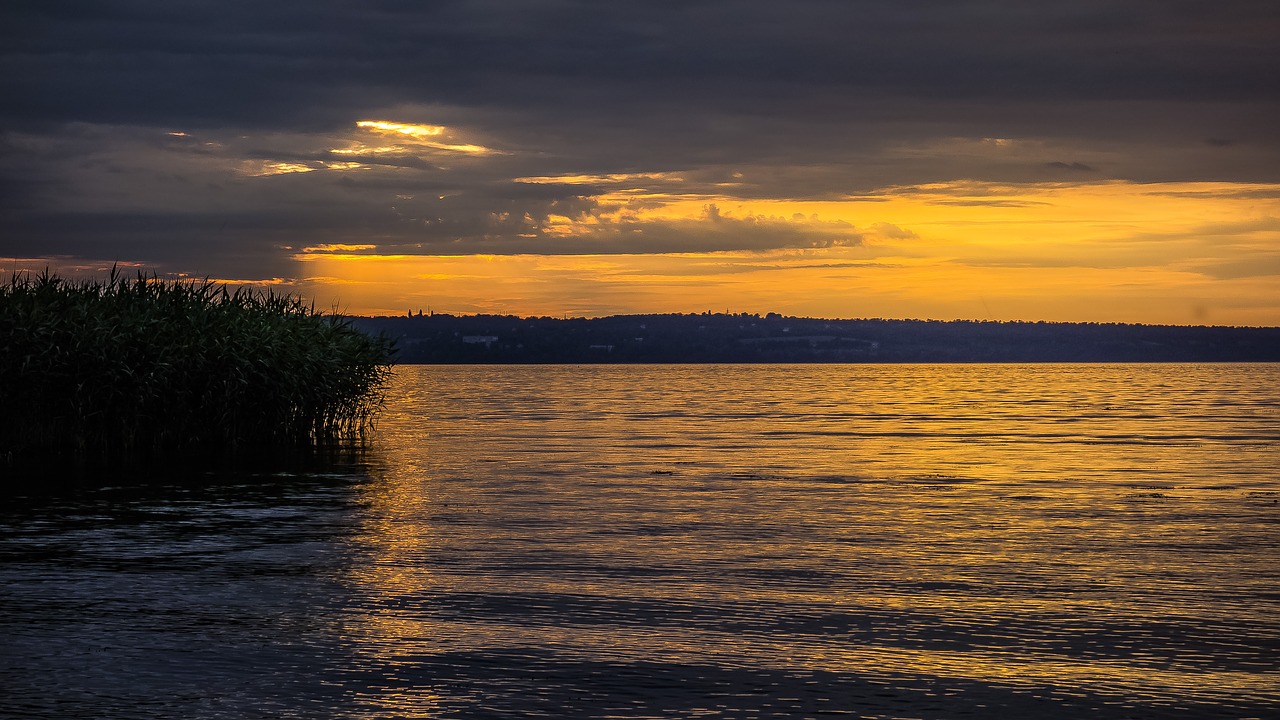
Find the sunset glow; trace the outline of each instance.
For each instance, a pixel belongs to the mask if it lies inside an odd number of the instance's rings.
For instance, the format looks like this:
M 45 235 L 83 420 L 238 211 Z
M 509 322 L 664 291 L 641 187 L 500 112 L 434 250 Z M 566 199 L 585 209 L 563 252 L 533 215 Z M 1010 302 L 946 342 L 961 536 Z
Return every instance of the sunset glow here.
M 1280 709 L 1280 473 L 1280 1 L 859 0 L 212 2 L 22 0 L 0 4 L 0 399 L 0 555 L 1 706 L 25 717 L 676 718 L 1262 718 Z
M 228 277 L 239 285 L 281 280 L 321 305 L 339 304 L 351 313 L 449 312 L 547 315 L 745 310 L 824 316 L 1280 325 L 1280 98 L 1274 91 L 1273 12 L 1020 4 L 1016 13 L 963 6 L 940 15 L 873 3 L 734 7 L 735 23 L 710 22 L 710 9 L 600 10 L 597 14 L 565 17 L 554 3 L 531 3 L 507 24 L 463 5 L 429 19 L 407 6 L 339 14 L 372 39 L 354 46 L 321 30 L 269 23 L 261 34 L 189 41 L 225 86 L 156 67 L 155 89 L 134 55 L 107 45 L 85 56 L 64 53 L 97 30 L 75 30 L 81 21 L 54 17 L 27 36 L 31 46 L 5 55 L 13 67 L 9 125 L 0 127 L 3 202 L 0 271 L 132 265 L 165 277 Z M 48 40 L 48 67 L 68 69 L 39 82 L 24 58 L 44 57 L 45 40 L 69 32 L 63 44 Z M 256 44 L 269 36 L 282 55 L 263 54 Z M 107 99 L 146 97 L 135 107 Z
M 970 183 L 891 188 L 877 194 L 830 201 L 740 201 L 730 197 L 615 193 L 598 198 L 603 211 L 524 220 L 532 234 L 599 242 L 602 253 L 449 256 L 379 253 L 375 245 L 310 248 L 303 255 L 306 293 L 334 299 L 352 312 L 394 314 L 428 305 L 438 311 L 560 316 L 700 310 L 770 312 L 827 317 L 891 317 L 907 309 L 912 317 L 1125 322 L 1135 310 L 1152 323 L 1274 324 L 1280 321 L 1280 286 L 1274 275 L 1280 263 L 1280 187 L 1217 183 L 1016 186 Z M 812 242 L 782 249 L 643 254 L 606 252 L 619 236 L 668 230 L 676 225 L 698 236 L 788 230 Z

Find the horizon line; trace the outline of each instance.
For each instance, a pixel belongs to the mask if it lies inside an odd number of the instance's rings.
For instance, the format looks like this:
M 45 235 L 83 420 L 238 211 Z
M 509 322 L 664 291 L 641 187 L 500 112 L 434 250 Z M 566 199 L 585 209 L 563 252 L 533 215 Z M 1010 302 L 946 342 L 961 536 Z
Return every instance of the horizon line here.
M 341 317 L 369 319 L 410 319 L 440 317 L 459 318 L 512 318 L 520 320 L 586 321 L 641 317 L 693 317 L 752 318 L 760 320 L 788 320 L 834 322 L 885 322 L 1001 324 L 1126 326 L 1143 327 L 1251 329 L 1262 330 L 1280 330 L 1280 325 L 1244 325 L 1156 323 L 1113 321 L 1012 320 L 954 318 L 956 319 L 863 317 L 833 318 L 809 316 L 786 315 L 774 312 L 764 313 L 734 312 L 642 312 L 592 316 L 574 315 L 553 316 L 549 315 L 520 315 L 512 313 L 476 313 L 424 312 L 416 313 L 370 315 L 366 314 L 332 313 Z

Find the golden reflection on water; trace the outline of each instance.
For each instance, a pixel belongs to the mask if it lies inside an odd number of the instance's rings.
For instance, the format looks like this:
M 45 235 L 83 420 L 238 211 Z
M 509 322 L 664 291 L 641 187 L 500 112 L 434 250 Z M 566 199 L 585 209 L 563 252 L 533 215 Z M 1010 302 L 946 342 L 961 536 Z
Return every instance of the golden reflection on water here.
M 613 662 L 828 670 L 890 683 L 963 679 L 991 686 L 1164 704 L 1280 701 L 1276 578 L 1280 365 L 770 366 L 398 367 L 363 497 L 365 525 L 358 544 L 365 557 L 349 579 L 362 600 L 351 639 L 386 671 L 406 714 L 431 715 L 438 688 L 395 685 L 394 667 L 448 654 L 511 649 Z

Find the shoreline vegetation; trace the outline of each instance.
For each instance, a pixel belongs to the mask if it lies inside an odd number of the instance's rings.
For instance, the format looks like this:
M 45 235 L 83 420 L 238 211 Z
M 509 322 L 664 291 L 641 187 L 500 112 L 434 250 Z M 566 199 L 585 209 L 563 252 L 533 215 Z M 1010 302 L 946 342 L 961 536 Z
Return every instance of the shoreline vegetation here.
M 358 328 L 396 339 L 398 364 L 834 363 L 915 363 L 1280 362 L 1280 327 L 1187 326 L 1135 324 L 957 320 L 825 319 L 766 314 L 710 313 L 627 315 L 593 318 L 567 318 L 432 314 L 350 318 Z
M 129 280 L 113 269 L 107 280 L 72 282 L 45 271 L 41 275 L 14 274 L 0 289 L 0 467 L 6 475 L 54 469 L 90 471 L 138 468 L 164 463 L 180 468 L 233 466 L 250 459 L 295 457 L 363 442 L 382 403 L 382 389 L 389 376 L 394 348 L 392 340 L 362 332 L 344 317 L 320 313 L 297 296 L 226 287 L 209 281 L 166 281 L 142 274 Z

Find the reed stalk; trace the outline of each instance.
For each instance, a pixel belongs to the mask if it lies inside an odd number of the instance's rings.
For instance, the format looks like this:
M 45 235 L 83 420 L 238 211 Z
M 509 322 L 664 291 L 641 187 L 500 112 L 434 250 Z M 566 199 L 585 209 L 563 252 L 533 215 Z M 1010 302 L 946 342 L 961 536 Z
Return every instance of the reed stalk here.
M 297 296 L 229 287 L 211 282 L 165 281 L 142 275 L 129 279 L 114 271 L 106 281 L 70 282 L 46 271 L 40 275 L 14 274 L 0 289 L 0 471 L 45 462 L 92 467 L 132 466 L 157 461 L 201 462 L 226 460 L 253 451 L 312 448 L 364 439 L 382 402 L 382 388 L 390 373 L 392 342 L 357 331 L 342 317 L 320 313 Z

